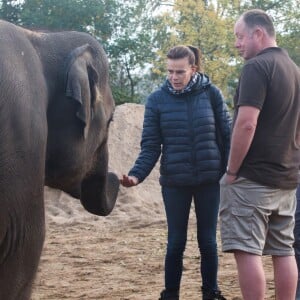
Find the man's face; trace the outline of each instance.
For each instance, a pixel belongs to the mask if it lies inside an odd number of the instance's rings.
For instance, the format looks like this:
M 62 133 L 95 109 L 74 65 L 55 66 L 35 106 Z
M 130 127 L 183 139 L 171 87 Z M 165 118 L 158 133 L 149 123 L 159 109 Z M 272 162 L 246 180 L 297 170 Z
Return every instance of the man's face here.
M 167 61 L 167 65 L 168 79 L 170 82 L 173 88 L 178 91 L 182 90 L 186 87 L 194 73 L 195 73 L 195 67 L 190 64 L 187 57 L 186 58 L 176 59 L 168 59 Z
M 249 29 L 241 18 L 236 23 L 234 28 L 235 40 L 235 46 L 238 50 L 240 55 L 241 56 L 246 60 L 247 60 L 257 55 L 260 50 L 256 32 L 255 29 Z

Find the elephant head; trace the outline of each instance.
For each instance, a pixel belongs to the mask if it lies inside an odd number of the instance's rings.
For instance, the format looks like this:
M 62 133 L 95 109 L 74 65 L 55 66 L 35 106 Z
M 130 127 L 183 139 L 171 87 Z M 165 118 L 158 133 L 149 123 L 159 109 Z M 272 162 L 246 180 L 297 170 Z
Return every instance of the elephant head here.
M 86 210 L 94 214 L 104 216 L 111 212 L 115 204 L 119 187 L 119 179 L 114 173 L 108 172 L 108 151 L 107 144 L 109 125 L 112 120 L 114 108 L 114 102 L 108 82 L 108 64 L 106 56 L 101 46 L 91 36 L 81 33 L 57 33 L 50 37 L 47 42 L 51 44 L 57 39 L 63 43 L 63 52 L 60 48 L 50 55 L 47 50 L 42 59 L 48 84 L 48 131 L 45 185 L 60 189 L 79 199 Z M 56 62 L 57 71 L 53 69 L 53 58 Z
M 105 52 L 98 42 L 90 35 L 78 32 L 43 33 L 30 31 L 5 21 L 0 21 L 0 143 L 0 291 L 0 299 L 11 300 L 29 300 L 33 281 L 37 270 L 45 236 L 44 185 L 60 189 L 81 200 L 82 204 L 89 212 L 99 215 L 108 215 L 114 207 L 119 187 L 119 181 L 115 174 L 108 172 L 108 150 L 107 143 L 109 127 L 114 112 L 114 102 L 109 85 L 108 64 Z

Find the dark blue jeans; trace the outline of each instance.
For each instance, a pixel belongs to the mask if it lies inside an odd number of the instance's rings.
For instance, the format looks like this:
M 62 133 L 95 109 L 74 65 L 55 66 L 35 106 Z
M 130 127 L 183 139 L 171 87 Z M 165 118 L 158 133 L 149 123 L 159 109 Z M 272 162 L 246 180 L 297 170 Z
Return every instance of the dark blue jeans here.
M 200 270 L 202 278 L 202 287 L 206 290 L 218 290 L 217 280 L 218 260 L 216 236 L 217 224 L 219 205 L 219 183 L 188 187 L 162 187 L 162 192 L 167 219 L 168 231 L 168 239 L 167 250 L 165 260 L 165 286 L 166 290 L 179 290 L 183 266 L 183 255 L 186 245 L 189 214 L 192 200 L 194 200 L 195 211 L 197 220 L 197 239 L 201 257 Z

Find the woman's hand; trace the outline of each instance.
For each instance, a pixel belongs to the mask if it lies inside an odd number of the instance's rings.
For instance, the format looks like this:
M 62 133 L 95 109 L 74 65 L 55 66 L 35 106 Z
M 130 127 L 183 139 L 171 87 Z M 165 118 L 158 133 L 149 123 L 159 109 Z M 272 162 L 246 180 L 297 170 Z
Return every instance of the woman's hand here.
M 122 186 L 123 185 L 125 187 L 130 187 L 138 185 L 139 181 L 135 176 L 131 176 L 123 175 L 123 177 L 119 179 Z

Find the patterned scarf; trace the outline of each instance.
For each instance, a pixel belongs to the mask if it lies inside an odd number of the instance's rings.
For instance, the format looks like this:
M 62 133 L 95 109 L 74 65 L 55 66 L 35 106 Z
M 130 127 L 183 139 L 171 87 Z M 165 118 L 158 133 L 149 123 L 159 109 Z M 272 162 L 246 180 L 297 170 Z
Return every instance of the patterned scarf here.
M 168 89 L 171 94 L 178 95 L 186 93 L 191 91 L 193 87 L 197 82 L 200 76 L 200 74 L 199 73 L 195 73 L 192 77 L 188 84 L 186 86 L 183 90 L 175 90 L 172 86 L 168 79 L 166 80 L 166 84 Z

